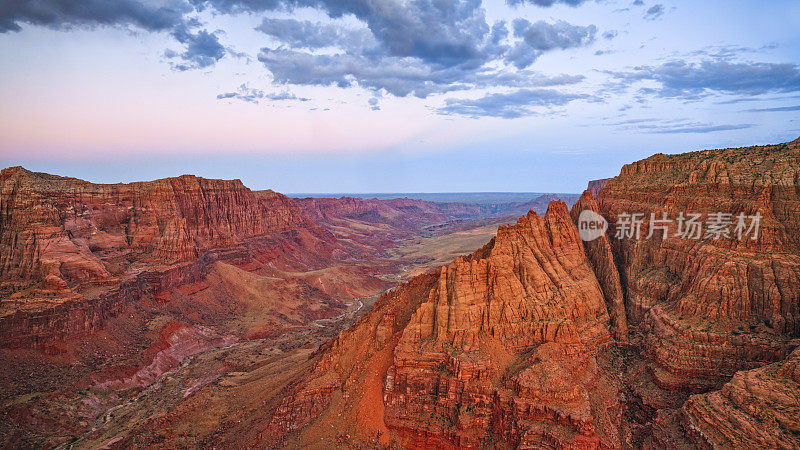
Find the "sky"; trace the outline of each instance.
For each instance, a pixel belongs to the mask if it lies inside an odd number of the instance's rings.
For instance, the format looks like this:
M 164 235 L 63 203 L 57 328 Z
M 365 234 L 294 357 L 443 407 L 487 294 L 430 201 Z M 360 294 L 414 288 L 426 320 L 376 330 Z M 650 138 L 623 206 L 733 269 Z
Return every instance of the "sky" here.
M 655 154 L 792 141 L 800 135 L 800 5 L 797 0 L 746 1 L 739 0 L 129 0 L 11 0 L 0 3 L 0 164 L 107 183 L 146 180 L 189 173 L 210 178 L 237 178 L 253 189 L 273 189 L 283 192 L 581 192 L 589 180 L 617 175 L 621 165 Z

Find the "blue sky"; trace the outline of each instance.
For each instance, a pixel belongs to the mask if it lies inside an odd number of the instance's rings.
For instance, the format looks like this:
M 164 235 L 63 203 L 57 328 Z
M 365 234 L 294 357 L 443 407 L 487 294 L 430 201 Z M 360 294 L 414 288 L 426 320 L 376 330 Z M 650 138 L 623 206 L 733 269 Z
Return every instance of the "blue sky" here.
M 653 154 L 787 141 L 800 136 L 800 1 L 540 0 L 41 0 L 0 4 L 0 117 L 0 163 L 103 182 L 130 181 L 190 173 L 213 178 L 241 178 L 247 186 L 291 192 L 581 191 L 587 180 L 616 175 L 621 165 Z

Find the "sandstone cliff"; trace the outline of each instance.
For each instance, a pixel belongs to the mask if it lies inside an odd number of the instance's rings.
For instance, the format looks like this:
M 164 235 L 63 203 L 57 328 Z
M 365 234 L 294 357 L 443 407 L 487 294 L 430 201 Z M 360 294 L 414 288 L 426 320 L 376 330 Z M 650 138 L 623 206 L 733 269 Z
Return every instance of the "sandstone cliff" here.
M 346 414 L 350 421 L 340 425 L 365 439 L 392 439 L 410 446 L 469 447 L 504 442 L 525 446 L 544 441 L 556 446 L 619 446 L 618 385 L 599 370 L 595 355 L 599 347 L 611 341 L 608 313 L 604 296 L 565 204 L 554 201 L 543 218 L 532 212 L 513 225 L 499 228 L 496 239 L 468 257 L 460 257 L 436 273 L 420 276 L 384 295 L 369 314 L 324 350 L 312 376 L 294 396 L 287 399 L 270 422 L 273 430 L 284 433 L 304 427 L 329 406 L 332 397 L 341 395 L 352 400 L 328 409 L 325 417 Z
M 125 184 L 95 184 L 76 179 L 31 172 L 19 167 L 3 169 L 0 180 L 0 279 L 41 281 L 46 288 L 63 290 L 82 282 L 102 280 L 112 277 L 117 265 L 130 263 L 130 259 L 170 263 L 195 259 L 208 249 L 238 244 L 245 238 L 297 228 L 308 225 L 307 219 L 294 209 L 286 197 L 273 192 L 253 193 L 238 180 L 210 180 L 188 175 L 154 181 Z
M 786 357 L 792 347 L 789 340 L 800 335 L 800 194 L 800 143 L 794 142 L 775 146 L 705 151 L 678 155 L 657 155 L 623 167 L 620 175 L 608 181 L 598 195 L 600 210 L 610 223 L 609 233 L 626 290 L 626 308 L 629 322 L 641 330 L 647 350 L 654 362 L 653 368 L 662 386 L 703 388 L 729 379 L 736 371 L 760 366 Z M 714 213 L 731 214 L 730 236 L 717 239 L 704 231 L 698 239 L 677 236 L 677 220 L 669 224 L 666 238 L 660 228 L 648 239 L 652 216 L 659 220 L 665 213 L 674 220 L 679 214 L 697 213 L 706 224 Z M 618 218 L 624 213 L 641 213 L 644 221 L 639 239 L 615 238 Z M 759 236 L 745 235 L 740 240 L 735 232 L 736 216 L 761 214 Z
M 330 448 L 347 444 L 417 448 L 680 448 L 797 447 L 800 381 L 798 373 L 800 326 L 800 139 L 789 144 L 656 156 L 625 166 L 618 177 L 592 184 L 569 212 L 564 202 L 552 202 L 544 215 L 528 213 L 513 225 L 498 228 L 497 236 L 481 249 L 385 292 L 369 312 L 285 376 L 268 400 L 247 401 L 248 409 L 232 415 L 248 424 L 245 436 L 224 429 L 210 431 L 205 443 L 236 442 L 238 446 L 279 446 Z M 210 242 L 227 248 L 207 251 L 180 264 L 158 263 L 180 259 L 185 250 L 174 253 L 134 245 L 129 230 L 139 216 L 162 217 L 144 207 L 126 221 L 82 213 L 107 245 L 89 244 L 93 233 L 67 223 L 78 222 L 77 214 L 63 205 L 10 207 L 28 197 L 15 195 L 15 170 L 3 171 L 2 215 L 4 286 L 16 289 L 6 300 L 21 303 L 26 283 L 37 284 L 39 306 L 7 315 L 0 329 L 3 343 L 62 339 L 68 322 L 90 332 L 129 303 L 123 323 L 141 313 L 148 325 L 163 324 L 147 301 L 162 301 L 202 332 L 208 310 L 223 311 L 230 317 L 264 309 L 278 310 L 281 320 L 240 324 L 249 336 L 267 336 L 284 325 L 325 316 L 344 307 L 329 290 L 357 271 L 312 271 L 302 277 L 280 265 L 287 258 L 311 268 L 333 253 L 356 258 L 380 247 L 352 243 L 374 233 L 380 241 L 455 216 L 440 208 L 403 199 L 386 203 L 357 199 L 291 200 L 272 232 L 237 224 L 236 218 L 199 219 L 219 213 L 210 188 L 199 189 L 207 205 L 188 215 L 177 200 L 167 201 L 194 226 L 156 225 L 151 242 L 175 242 L 166 247 L 201 252 Z M 170 322 L 161 332 L 172 337 L 146 361 L 103 383 L 109 386 L 131 386 L 173 367 L 180 357 L 220 342 L 216 334 L 174 333 Z M 697 212 L 704 224 L 714 213 L 760 215 L 759 236 L 679 237 L 675 220 L 660 230 L 653 219 Z M 608 232 L 589 242 L 581 241 L 576 223 L 585 209 L 601 215 L 611 224 Z M 235 191 L 225 205 L 272 202 L 279 212 L 287 200 L 278 194 Z M 175 427 L 191 425 L 185 409 L 147 438 L 132 433 L 126 442 L 157 443 Z M 307 214 L 340 236 L 349 236 L 348 226 L 366 230 L 344 250 L 325 240 L 331 237 L 305 220 Z M 642 214 L 639 237 L 617 236 L 624 213 Z M 198 397 L 228 406 L 223 384 L 206 388 Z M 258 364 L 242 364 L 243 378 L 270 386 Z M 98 280 L 116 288 L 82 301 L 88 285 Z M 52 307 L 47 293 L 85 308 Z M 319 309 L 303 308 L 306 293 L 323 302 Z M 300 287 L 272 286 L 276 273 Z M 113 211 L 114 199 L 96 207 L 100 211 Z M 151 427 L 134 420 L 143 435 Z M 249 308 L 232 307 L 232 298 Z
M 624 342 L 628 337 L 628 327 L 622 286 L 620 277 L 611 247 L 610 241 L 607 234 L 602 234 L 599 238 L 584 242 L 584 248 L 597 278 L 602 288 L 609 314 L 612 320 L 612 329 L 617 340 Z M 588 210 L 600 214 L 600 211 L 595 199 L 590 190 L 586 190 L 570 211 L 572 218 L 577 224 L 582 211 Z
M 69 337 L 94 331 L 133 302 L 148 299 L 184 284 L 202 281 L 215 261 L 232 261 L 267 275 L 285 270 L 304 270 L 324 267 L 336 253 L 345 254 L 330 233 L 314 224 L 283 195 L 270 191 L 252 192 L 238 180 L 211 180 L 187 175 L 148 182 L 121 184 L 95 184 L 76 179 L 31 172 L 19 167 L 3 169 L 0 175 L 0 321 L 1 347 L 42 347 L 56 344 Z M 328 313 L 332 313 L 344 306 L 338 302 Z
M 564 203 L 552 203 L 544 218 L 529 213 L 513 226 L 499 228 L 496 238 L 480 250 L 385 294 L 368 315 L 321 350 L 314 370 L 284 402 L 270 421 L 271 441 L 301 429 L 297 443 L 338 430 L 344 435 L 373 443 L 398 443 L 411 448 L 537 447 L 571 448 L 624 447 L 797 447 L 798 409 L 797 351 L 800 316 L 800 139 L 789 144 L 656 156 L 625 166 L 618 177 L 592 184 L 569 213 Z M 680 237 L 675 222 L 660 230 L 650 218 L 676 217 L 681 213 L 698 213 L 705 224 L 713 213 L 762 217 L 758 236 Z M 587 209 L 605 217 L 611 225 L 607 233 L 589 242 L 581 242 L 574 221 Z M 639 213 L 643 219 L 639 238 L 617 235 L 617 220 L 625 213 Z
M 752 370 L 739 372 L 718 391 L 694 395 L 683 406 L 682 411 L 689 436 L 698 447 L 725 448 L 800 448 L 800 371 L 800 349 L 796 349 L 786 360 Z

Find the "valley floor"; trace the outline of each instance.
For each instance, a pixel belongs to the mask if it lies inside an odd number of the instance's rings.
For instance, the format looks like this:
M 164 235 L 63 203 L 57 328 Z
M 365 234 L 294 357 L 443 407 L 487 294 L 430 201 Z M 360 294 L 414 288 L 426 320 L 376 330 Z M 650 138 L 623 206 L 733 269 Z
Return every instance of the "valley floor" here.
M 112 320 L 100 331 L 71 340 L 49 350 L 49 357 L 33 349 L 0 349 L 0 359 L 8 363 L 0 373 L 4 385 L 0 397 L 1 432 L 5 445 L 41 447 L 64 445 L 76 448 L 147 446 L 155 444 L 172 447 L 220 444 L 235 448 L 256 441 L 274 411 L 302 372 L 310 370 L 310 355 L 368 311 L 381 293 L 403 280 L 447 262 L 455 256 L 472 252 L 492 238 L 503 218 L 483 221 L 461 221 L 439 224 L 396 238 L 385 251 L 371 233 L 375 231 L 370 225 L 345 229 L 338 239 L 361 239 L 361 246 L 374 246 L 375 258 L 338 263 L 315 270 L 280 270 L 218 261 L 202 280 L 174 287 L 153 297 L 155 309 L 129 308 L 128 315 Z M 329 313 L 297 315 L 297 306 L 285 309 L 288 298 L 308 303 L 333 302 Z M 152 333 L 161 334 L 162 345 L 150 344 Z M 166 304 L 172 312 L 162 310 Z

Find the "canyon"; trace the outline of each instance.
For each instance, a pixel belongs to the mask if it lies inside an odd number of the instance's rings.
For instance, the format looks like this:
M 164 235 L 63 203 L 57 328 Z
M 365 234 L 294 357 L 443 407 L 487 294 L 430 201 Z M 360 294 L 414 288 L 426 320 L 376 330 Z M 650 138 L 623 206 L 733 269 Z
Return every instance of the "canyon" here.
M 252 191 L 237 180 L 210 180 L 187 175 L 149 182 L 102 185 L 12 167 L 0 174 L 0 411 L 3 446 L 97 448 L 183 447 L 332 448 L 797 448 L 800 441 L 800 139 L 784 144 L 654 156 L 624 166 L 617 177 L 590 182 L 581 196 L 545 195 L 529 201 L 500 204 L 440 203 L 412 199 L 290 198 L 272 191 Z M 691 212 L 707 223 L 722 213 L 734 223 L 738 215 L 761 218 L 757 234 L 686 237 L 678 221 L 657 221 Z M 580 216 L 586 209 L 608 220 L 608 230 L 589 242 L 580 238 Z M 625 236 L 624 220 L 633 213 L 641 216 L 639 236 Z
M 655 156 L 623 167 L 618 177 L 592 183 L 570 212 L 564 203 L 553 202 L 543 216 L 530 213 L 511 226 L 500 227 L 495 238 L 483 248 L 384 294 L 367 315 L 320 352 L 313 371 L 271 416 L 272 445 L 324 447 L 326 424 L 361 441 L 412 448 L 614 448 L 645 447 L 674 448 L 797 447 L 800 443 L 796 368 L 800 298 L 800 255 L 797 244 L 798 211 L 800 207 L 800 139 L 781 145 Z M 759 234 L 740 239 L 735 236 L 689 238 L 678 235 L 678 223 L 658 224 L 653 219 L 682 212 L 691 212 L 708 221 L 710 214 L 761 216 Z M 589 242 L 581 242 L 576 224 L 581 211 L 588 209 L 603 216 L 610 224 L 608 232 Z M 619 218 L 630 213 L 640 214 L 642 235 L 626 239 Z

